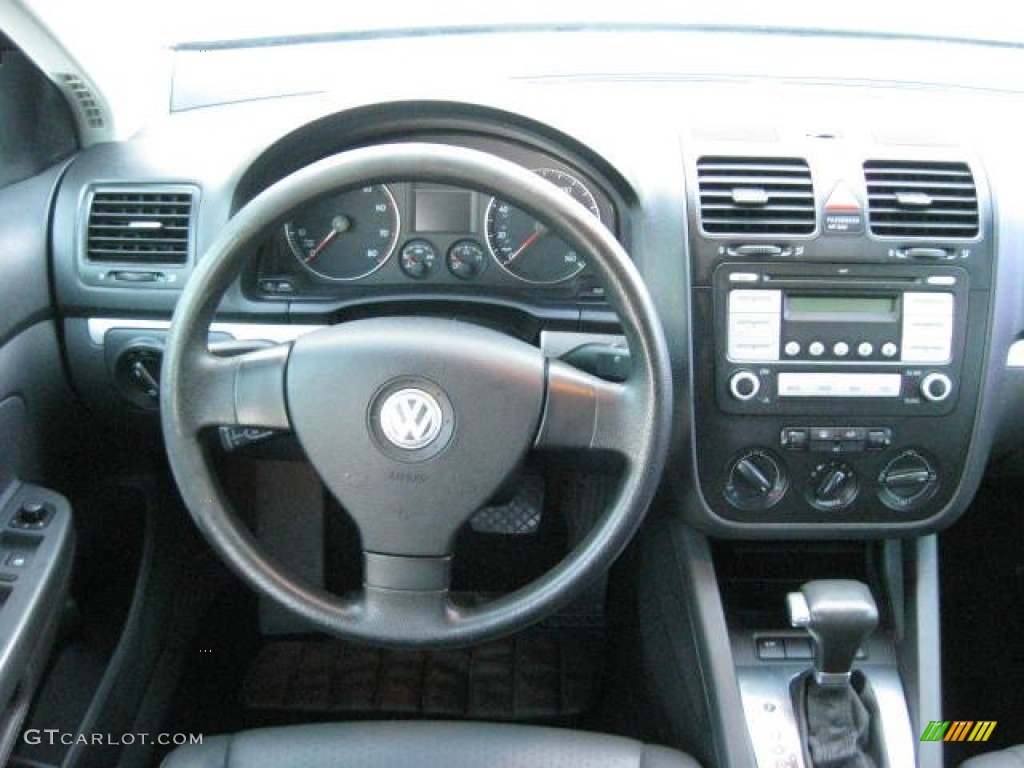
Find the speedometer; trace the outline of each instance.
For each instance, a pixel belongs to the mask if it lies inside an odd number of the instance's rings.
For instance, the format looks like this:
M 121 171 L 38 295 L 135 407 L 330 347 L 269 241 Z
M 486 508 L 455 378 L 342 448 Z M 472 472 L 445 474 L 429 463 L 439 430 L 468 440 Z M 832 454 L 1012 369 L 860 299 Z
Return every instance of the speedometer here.
M 340 193 L 303 208 L 285 226 L 285 234 L 291 250 L 304 267 L 319 277 L 335 281 L 353 281 L 367 276 L 383 266 L 394 251 L 399 232 L 399 217 L 396 201 L 386 185 L 371 185 Z
M 492 197 L 486 212 L 486 240 L 493 257 L 506 272 L 523 281 L 538 284 L 551 284 L 568 280 L 585 268 L 584 258 L 561 238 L 553 233 L 541 222 L 510 204 Z M 600 213 L 595 197 L 582 181 L 567 172 L 551 168 L 542 168 L 533 171 L 557 186 L 582 205 L 600 220 Z

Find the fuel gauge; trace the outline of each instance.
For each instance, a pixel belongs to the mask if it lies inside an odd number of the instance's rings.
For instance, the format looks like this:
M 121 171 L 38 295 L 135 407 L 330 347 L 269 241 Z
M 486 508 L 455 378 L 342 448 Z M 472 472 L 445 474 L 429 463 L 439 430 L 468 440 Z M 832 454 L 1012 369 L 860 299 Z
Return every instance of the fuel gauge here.
M 475 278 L 485 266 L 485 253 L 481 245 L 475 241 L 466 239 L 455 242 L 448 251 L 446 261 L 449 271 L 455 276 L 464 280 L 470 280 Z

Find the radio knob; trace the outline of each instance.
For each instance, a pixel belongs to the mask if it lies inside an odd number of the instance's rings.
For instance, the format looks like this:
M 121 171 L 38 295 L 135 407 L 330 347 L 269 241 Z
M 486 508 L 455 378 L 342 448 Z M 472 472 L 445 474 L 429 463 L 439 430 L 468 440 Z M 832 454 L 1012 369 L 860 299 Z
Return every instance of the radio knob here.
M 761 382 L 757 375 L 749 371 L 738 371 L 732 375 L 729 381 L 729 390 L 733 397 L 741 401 L 747 401 L 753 399 L 760 392 Z
M 927 400 L 931 402 L 941 402 L 947 399 L 951 394 L 953 387 L 951 379 L 945 374 L 936 372 L 932 372 L 927 374 L 921 379 L 920 386 L 921 395 Z

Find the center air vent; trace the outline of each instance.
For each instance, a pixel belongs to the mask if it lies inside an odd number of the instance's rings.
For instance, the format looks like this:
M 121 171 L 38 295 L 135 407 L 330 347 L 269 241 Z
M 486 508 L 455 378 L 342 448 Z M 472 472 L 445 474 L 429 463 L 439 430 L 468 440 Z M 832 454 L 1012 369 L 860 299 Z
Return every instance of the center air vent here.
M 970 169 L 966 163 L 950 162 L 872 161 L 863 164 L 868 193 L 870 227 L 873 234 L 894 237 L 975 238 L 979 231 L 979 212 L 976 186 Z
M 814 192 L 809 167 L 803 159 L 730 157 L 702 157 L 697 163 L 700 200 L 701 223 L 704 231 L 710 234 L 795 236 L 813 234 L 816 225 Z
M 91 262 L 180 265 L 188 262 L 191 239 L 191 221 L 195 192 L 189 187 L 162 187 L 140 187 L 96 190 L 92 193 L 87 223 L 86 258 Z

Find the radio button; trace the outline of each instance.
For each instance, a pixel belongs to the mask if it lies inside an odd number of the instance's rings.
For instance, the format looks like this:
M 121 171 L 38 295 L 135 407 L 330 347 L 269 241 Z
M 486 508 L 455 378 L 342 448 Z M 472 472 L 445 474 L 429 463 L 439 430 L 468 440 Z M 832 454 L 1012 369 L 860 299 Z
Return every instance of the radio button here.
M 731 290 L 729 297 L 729 313 L 760 313 L 778 315 L 781 311 L 782 294 L 780 290 L 742 289 Z
M 950 359 L 954 321 L 954 297 L 952 293 L 908 293 L 903 295 L 903 307 L 904 311 L 902 331 L 903 361 L 911 363 L 945 363 Z
M 874 348 L 872 344 L 868 342 L 861 342 L 857 348 L 857 355 L 863 358 L 869 357 L 874 353 Z
M 850 349 L 849 345 L 845 342 L 837 342 L 833 347 L 833 354 L 838 357 L 844 357 L 849 354 Z
M 951 379 L 945 374 L 933 372 L 925 375 L 922 379 L 920 385 L 920 390 L 923 397 L 930 402 L 941 402 L 947 399 L 951 393 L 953 387 Z
M 799 342 L 795 341 L 790 341 L 786 343 L 784 349 L 786 356 L 794 357 L 800 354 L 802 348 Z
M 729 281 L 735 283 L 757 283 L 760 277 L 755 273 L 738 272 L 729 274 Z
M 898 352 L 898 348 L 896 344 L 892 342 L 886 342 L 881 348 L 881 352 L 884 357 L 891 358 L 895 357 Z
M 824 344 L 819 341 L 814 341 L 809 345 L 808 350 L 810 354 L 815 357 L 821 356 L 825 350 Z
M 753 399 L 757 395 L 760 390 L 761 384 L 760 380 L 755 374 L 748 371 L 738 371 L 732 375 L 729 381 L 729 389 L 734 398 L 741 401 L 747 401 Z

